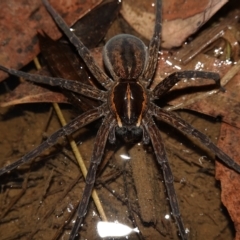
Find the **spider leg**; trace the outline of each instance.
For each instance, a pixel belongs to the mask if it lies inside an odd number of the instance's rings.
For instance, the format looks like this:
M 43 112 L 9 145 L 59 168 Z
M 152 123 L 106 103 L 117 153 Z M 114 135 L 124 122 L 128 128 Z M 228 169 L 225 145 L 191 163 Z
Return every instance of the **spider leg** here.
M 172 213 L 177 223 L 180 234 L 183 240 L 186 240 L 187 238 L 185 231 L 185 230 L 182 219 L 180 213 L 177 197 L 174 187 L 173 180 L 174 180 L 172 172 L 168 162 L 168 160 L 165 149 L 159 130 L 153 120 L 151 116 L 145 116 L 147 117 L 143 118 L 143 123 L 144 127 L 148 132 L 153 146 L 157 161 L 160 165 L 162 169 L 163 173 L 164 181 L 167 191 Z
M 219 148 L 205 135 L 180 118 L 174 114 L 158 107 L 152 103 L 151 107 L 153 110 L 153 115 L 157 118 L 169 123 L 184 133 L 191 135 L 195 137 L 202 142 L 203 146 L 204 145 L 212 151 L 214 152 L 217 157 L 229 167 L 235 170 L 236 172 L 240 173 L 240 165 L 237 163 Z
M 106 106 L 105 104 L 97 108 L 88 111 L 77 117 L 62 128 L 57 131 L 54 133 L 45 141 L 36 148 L 15 162 L 7 166 L 0 169 L 0 175 L 4 174 L 6 172 L 10 171 L 27 162 L 36 157 L 48 148 L 56 144 L 57 140 L 61 137 L 69 135 L 77 130 L 82 127 L 96 120 L 105 115 L 106 110 Z
M 85 84 L 82 83 L 77 81 L 64 79 L 62 78 L 58 78 L 52 77 L 33 74 L 27 73 L 20 71 L 12 69 L 9 69 L 1 65 L 0 64 L 0 69 L 12 75 L 14 75 L 18 77 L 22 77 L 33 82 L 45 84 L 52 86 L 58 86 L 83 95 L 94 99 L 105 101 L 106 97 L 107 96 L 105 91 L 102 91 L 89 85 Z
M 178 82 L 183 78 L 198 78 L 211 79 L 215 81 L 222 91 L 224 91 L 224 88 L 221 86 L 220 81 L 220 77 L 218 73 L 211 72 L 197 71 L 184 71 L 180 72 L 175 72 L 171 74 L 162 81 L 156 86 L 152 92 L 153 96 L 153 98 L 158 98 L 167 92 Z
M 79 54 L 82 58 L 88 67 L 91 72 L 99 83 L 104 87 L 108 90 L 112 85 L 113 84 L 112 79 L 108 77 L 105 73 L 96 63 L 94 59 L 91 55 L 89 51 L 79 39 L 70 29 L 63 19 L 62 18 L 52 7 L 47 0 L 42 0 L 42 1 L 45 6 L 47 10 L 51 15 L 54 20 L 58 26 L 64 33 L 68 38 L 71 43 L 75 46 Z
M 86 178 L 86 183 L 85 188 L 83 192 L 82 199 L 79 205 L 77 212 L 77 217 L 75 221 L 75 223 L 71 232 L 69 240 L 74 240 L 76 235 L 85 215 L 86 215 L 89 201 L 95 182 L 96 176 L 96 172 L 99 164 L 100 164 L 104 151 L 107 139 L 109 134 L 115 126 L 116 125 L 114 117 L 112 114 L 108 114 L 110 115 L 106 116 L 100 128 L 99 129 L 96 137 L 90 164 Z
M 148 47 L 148 56 L 149 56 L 146 66 L 142 75 L 142 79 L 143 81 L 147 81 L 146 87 L 150 85 L 155 71 L 158 60 L 158 52 L 160 45 L 160 43 L 161 39 L 160 39 L 162 27 L 162 1 L 160 0 L 156 0 L 155 9 L 156 7 L 156 15 L 154 32 Z

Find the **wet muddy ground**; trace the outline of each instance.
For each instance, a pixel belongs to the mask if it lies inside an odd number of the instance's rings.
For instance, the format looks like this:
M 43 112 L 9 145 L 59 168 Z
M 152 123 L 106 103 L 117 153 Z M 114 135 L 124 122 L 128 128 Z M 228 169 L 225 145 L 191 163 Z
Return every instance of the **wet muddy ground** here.
M 68 239 L 71 228 L 75 217 L 74 212 L 80 200 L 84 185 L 83 177 L 74 158 L 67 141 L 63 139 L 54 147 L 47 151 L 36 159 L 5 175 L 0 178 L 1 189 L 0 198 L 0 239 Z M 176 224 L 171 216 L 171 212 L 162 178 L 161 169 L 157 166 L 151 146 L 145 146 L 141 144 L 127 145 L 120 141 L 115 146 L 107 145 L 105 159 L 110 159 L 99 171 L 96 188 L 109 221 L 117 221 L 132 227 L 138 227 L 141 235 L 133 233 L 127 239 L 178 239 Z M 190 239 L 233 239 L 233 234 L 232 224 L 220 200 L 220 187 L 214 176 L 214 157 L 197 143 L 176 131 L 171 127 L 159 122 L 159 128 L 163 134 L 164 141 L 175 180 L 174 184 L 176 189 L 182 216 L 186 227 L 189 231 Z M 48 136 L 60 127 L 59 121 L 52 110 L 50 104 L 29 104 L 0 109 L 0 167 L 9 164 L 39 145 Z M 176 113 L 207 135 L 216 143 L 220 124 L 211 119 L 207 119 L 202 116 L 181 111 Z M 89 128 L 82 129 L 74 136 L 86 164 L 88 166 L 98 125 L 97 123 Z M 93 203 L 91 202 L 88 213 L 81 230 L 81 239 L 100 239 L 96 229 L 97 223 L 100 219 Z M 61 105 L 64 115 L 68 121 L 76 115 L 68 105 Z

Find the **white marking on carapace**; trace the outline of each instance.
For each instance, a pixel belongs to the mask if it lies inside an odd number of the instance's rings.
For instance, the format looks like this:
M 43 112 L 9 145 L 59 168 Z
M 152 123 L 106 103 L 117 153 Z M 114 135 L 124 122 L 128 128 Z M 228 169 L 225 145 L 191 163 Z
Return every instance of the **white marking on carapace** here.
M 126 94 L 127 102 L 127 110 L 128 118 L 130 121 L 131 115 L 131 109 L 132 111 L 131 106 L 131 100 L 133 97 L 132 98 L 132 94 L 129 83 L 127 86 Z

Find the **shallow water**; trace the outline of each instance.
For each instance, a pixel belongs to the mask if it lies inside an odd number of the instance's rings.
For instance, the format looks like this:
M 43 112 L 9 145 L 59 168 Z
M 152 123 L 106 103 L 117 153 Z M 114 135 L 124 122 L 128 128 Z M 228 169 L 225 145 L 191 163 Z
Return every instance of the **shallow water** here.
M 0 239 L 67 239 L 72 225 L 71 215 L 79 202 L 84 185 L 81 175 L 66 141 L 61 141 L 57 146 L 46 152 L 34 161 L 19 168 L 1 177 L 1 189 L 0 200 L 1 204 Z M 138 227 L 141 233 L 141 238 L 135 233 L 129 236 L 128 239 L 178 239 L 176 226 L 172 217 L 165 219 L 171 214 L 161 173 L 156 163 L 151 146 L 143 147 L 141 143 L 131 146 L 119 142 L 116 146 L 107 146 L 106 151 L 109 155 L 114 151 L 106 167 L 99 172 L 96 188 L 109 221 L 117 221 L 132 227 Z M 231 223 L 220 200 L 220 188 L 214 177 L 214 157 L 197 144 L 163 123 L 159 123 L 159 128 L 164 130 L 163 136 L 170 163 L 175 179 L 174 185 L 176 189 L 183 221 L 190 232 L 190 239 L 233 239 Z M 1 113 L 0 128 L 1 136 L 0 152 L 1 158 L 0 166 L 9 164 L 35 147 L 45 138 L 60 127 L 55 114 L 50 118 L 50 124 L 46 129 L 50 108 L 50 104 L 32 104 L 12 107 L 8 109 L 0 109 Z M 178 112 L 180 116 L 216 141 L 220 124 L 185 112 Z M 97 127 L 82 129 L 76 136 L 79 147 L 87 166 L 89 162 Z M 96 224 L 100 219 L 93 203 L 91 203 L 81 231 L 81 239 L 99 239 L 96 229 Z M 74 114 L 65 107 L 64 114 L 68 120 L 72 118 Z M 124 155 L 131 159 L 123 159 Z

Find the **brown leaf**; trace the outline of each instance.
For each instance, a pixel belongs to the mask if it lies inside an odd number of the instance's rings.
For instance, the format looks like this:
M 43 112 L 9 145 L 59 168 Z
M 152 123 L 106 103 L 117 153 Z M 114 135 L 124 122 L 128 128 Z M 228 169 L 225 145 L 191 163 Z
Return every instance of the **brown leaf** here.
M 163 26 L 162 40 L 163 40 L 162 46 L 165 48 L 170 48 L 182 45 L 186 38 L 198 30 L 204 23 L 208 21 L 210 17 L 216 13 L 228 0 L 216 0 L 212 1 L 208 0 L 198 1 L 186 1 L 184 2 L 176 0 L 171 0 L 169 1 L 164 1 L 163 6 L 163 18 L 167 21 L 164 21 Z M 151 4 L 147 0 L 139 2 L 132 0 L 124 1 L 121 12 L 123 16 L 132 27 L 143 36 L 148 39 L 150 39 L 153 32 L 153 28 L 149 28 L 149 26 L 154 26 L 154 21 L 155 17 L 154 10 Z
M 66 98 L 61 92 L 57 92 L 53 91 L 53 89 L 46 88 L 33 84 L 29 82 L 25 82 L 23 83 L 22 83 L 13 91 L 6 97 L 5 101 L 0 103 L 0 107 L 5 107 L 19 104 L 28 103 L 36 103 L 47 102 L 68 103 Z
M 235 240 L 240 239 L 240 183 L 240 179 L 239 174 L 234 171 L 235 170 L 230 169 L 217 161 L 216 162 L 216 179 L 221 180 L 221 185 L 222 191 L 221 196 L 223 204 L 225 205 L 235 225 L 236 235 Z M 227 124 L 223 123 L 221 127 L 221 132 L 220 137 L 218 142 L 218 146 L 231 157 L 240 165 L 240 150 L 239 146 L 240 138 L 240 130 Z
M 26 1 L 22 0 L 11 0 L 9 1 L 1 1 L 0 4 L 1 11 L 0 12 L 0 53 L 1 51 L 0 60 L 1 64 L 7 67 L 18 69 L 30 62 L 39 52 L 39 49 L 37 37 L 37 32 L 43 30 L 53 39 L 58 39 L 61 35 L 59 30 L 46 10 L 40 0 L 34 0 L 26 4 Z M 87 13 L 90 10 L 101 2 L 101 0 L 80 1 L 76 0 L 72 0 L 62 1 L 52 0 L 50 2 L 53 6 L 64 18 L 69 25 L 71 25 L 77 20 Z M 0 70 L 0 80 L 2 80 L 8 75 Z

